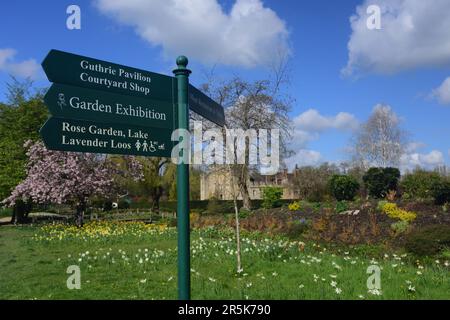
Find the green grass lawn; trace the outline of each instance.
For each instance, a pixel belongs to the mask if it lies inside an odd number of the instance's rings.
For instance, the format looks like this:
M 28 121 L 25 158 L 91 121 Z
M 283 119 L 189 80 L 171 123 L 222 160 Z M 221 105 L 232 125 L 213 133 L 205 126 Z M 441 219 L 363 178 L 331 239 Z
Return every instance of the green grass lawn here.
M 202 230 L 192 233 L 192 299 L 450 299 L 450 269 L 444 261 L 423 263 L 404 255 L 383 254 L 370 257 L 362 248 L 337 251 L 310 243 L 304 245 L 300 242 L 269 238 L 259 235 L 245 235 L 243 241 L 243 272 L 238 275 L 235 269 L 235 244 L 232 231 Z M 147 230 L 140 224 L 129 224 L 114 230 L 102 227 L 90 228 L 80 232 L 73 228 L 67 231 L 57 228 L 1 226 L 0 231 L 0 299 L 177 299 L 176 265 L 176 233 L 175 229 Z M 367 267 L 378 264 L 381 268 L 381 295 L 367 292 Z M 65 272 L 70 265 L 79 265 L 81 272 L 81 290 L 69 290 L 65 284 L 69 275 Z

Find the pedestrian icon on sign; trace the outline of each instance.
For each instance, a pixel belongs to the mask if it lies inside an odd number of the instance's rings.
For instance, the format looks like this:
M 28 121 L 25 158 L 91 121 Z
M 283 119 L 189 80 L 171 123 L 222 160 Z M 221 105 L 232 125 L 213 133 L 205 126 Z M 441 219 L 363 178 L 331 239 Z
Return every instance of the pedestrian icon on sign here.
M 148 145 L 146 141 L 144 139 L 144 142 L 142 144 L 143 149 L 142 150 L 143 152 L 147 152 L 148 150 Z
M 139 150 L 140 152 L 141 145 L 140 141 L 138 140 L 135 145 L 138 152 Z

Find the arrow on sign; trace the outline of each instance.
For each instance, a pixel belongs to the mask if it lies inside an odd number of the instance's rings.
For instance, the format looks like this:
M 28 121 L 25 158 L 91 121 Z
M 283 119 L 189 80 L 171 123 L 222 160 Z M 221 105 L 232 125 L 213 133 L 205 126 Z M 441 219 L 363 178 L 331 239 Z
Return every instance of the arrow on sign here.
M 90 121 L 56 118 L 51 116 L 41 129 L 40 133 L 47 148 L 51 150 L 94 153 L 101 153 L 145 156 L 158 157 L 171 157 L 171 153 L 173 145 L 171 138 L 172 130 L 168 129 L 141 127 L 119 124 L 107 124 Z
M 51 114 L 56 117 L 111 123 L 121 123 L 125 124 L 149 127 L 166 128 L 170 129 L 174 127 L 174 115 L 173 104 L 168 102 L 116 94 L 107 92 L 59 84 L 53 84 L 45 95 L 44 100 Z

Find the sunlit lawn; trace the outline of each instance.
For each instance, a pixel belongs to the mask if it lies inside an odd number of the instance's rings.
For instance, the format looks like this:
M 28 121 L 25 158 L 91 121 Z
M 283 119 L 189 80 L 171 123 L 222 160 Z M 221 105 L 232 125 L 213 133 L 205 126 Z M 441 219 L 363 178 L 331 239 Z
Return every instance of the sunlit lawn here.
M 235 243 L 232 232 L 210 230 L 194 231 L 192 235 L 192 299 L 450 299 L 450 269 L 445 261 L 422 263 L 402 254 L 368 257 L 362 249 L 337 252 L 309 243 L 304 245 L 300 242 L 281 239 L 266 238 L 260 235 L 245 235 L 243 242 L 243 272 L 237 276 L 235 262 Z M 176 279 L 176 229 L 145 227 L 140 224 L 116 224 L 112 227 L 100 224 L 88 227 L 81 233 L 75 228 L 29 227 L 0 226 L 0 299 L 177 299 Z M 381 268 L 381 292 L 367 292 L 367 266 L 378 264 Z M 69 265 L 78 265 L 81 270 L 81 290 L 69 290 L 65 284 L 69 275 L 66 271 Z

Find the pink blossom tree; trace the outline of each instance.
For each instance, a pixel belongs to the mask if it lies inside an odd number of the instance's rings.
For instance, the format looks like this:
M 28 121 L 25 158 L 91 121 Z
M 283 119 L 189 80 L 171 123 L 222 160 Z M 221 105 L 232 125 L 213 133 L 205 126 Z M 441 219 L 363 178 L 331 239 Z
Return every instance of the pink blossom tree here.
M 34 203 L 43 204 L 55 203 L 60 204 L 70 204 L 76 206 L 76 224 L 82 227 L 84 215 L 89 197 L 94 196 L 104 197 L 109 195 L 119 188 L 114 178 L 120 176 L 137 180 L 142 179 L 142 168 L 139 162 L 133 157 L 125 157 L 119 166 L 115 161 L 108 161 L 107 157 L 96 154 L 53 151 L 47 150 L 42 142 L 33 143 L 29 141 L 25 143 L 28 158 L 26 179 L 16 186 L 11 195 L 2 202 L 13 207 L 17 201 L 31 199 Z

